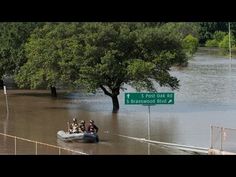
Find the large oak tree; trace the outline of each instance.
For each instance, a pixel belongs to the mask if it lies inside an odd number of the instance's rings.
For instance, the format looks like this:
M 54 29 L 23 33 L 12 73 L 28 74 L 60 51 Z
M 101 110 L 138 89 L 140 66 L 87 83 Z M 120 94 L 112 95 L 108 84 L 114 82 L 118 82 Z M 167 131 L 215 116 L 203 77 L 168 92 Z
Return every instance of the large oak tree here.
M 113 112 L 116 113 L 119 109 L 119 105 L 118 96 L 124 84 L 128 84 L 139 90 L 143 89 L 153 91 L 158 89 L 154 87 L 154 82 L 158 82 L 160 86 L 166 86 L 175 89 L 179 87 L 179 81 L 169 73 L 171 66 L 186 64 L 187 60 L 186 56 L 183 50 L 181 38 L 178 34 L 170 31 L 163 27 L 156 27 L 132 23 L 87 23 L 83 25 L 82 35 L 83 43 L 83 49 L 84 53 L 82 58 L 78 83 L 82 83 L 90 90 L 94 90 L 100 87 L 104 92 L 104 93 L 112 98 L 113 106 Z

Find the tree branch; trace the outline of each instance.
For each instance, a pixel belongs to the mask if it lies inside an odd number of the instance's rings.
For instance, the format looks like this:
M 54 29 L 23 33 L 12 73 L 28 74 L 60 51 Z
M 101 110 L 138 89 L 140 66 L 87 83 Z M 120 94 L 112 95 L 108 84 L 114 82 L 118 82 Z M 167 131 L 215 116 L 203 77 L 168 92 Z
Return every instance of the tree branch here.
M 104 92 L 105 94 L 111 97 L 112 97 L 112 94 L 106 90 L 106 88 L 102 85 L 100 85 L 100 87 Z

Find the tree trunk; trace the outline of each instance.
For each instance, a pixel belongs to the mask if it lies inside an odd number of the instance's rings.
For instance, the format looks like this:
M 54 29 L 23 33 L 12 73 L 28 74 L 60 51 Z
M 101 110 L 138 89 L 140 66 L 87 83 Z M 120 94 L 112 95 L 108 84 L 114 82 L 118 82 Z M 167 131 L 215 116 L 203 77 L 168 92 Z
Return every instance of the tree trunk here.
M 51 89 L 51 96 L 53 97 L 57 97 L 56 87 L 52 86 L 50 87 Z
M 113 89 L 112 92 L 113 93 L 108 92 L 104 86 L 102 85 L 100 85 L 100 88 L 104 91 L 105 95 L 107 95 L 111 97 L 112 99 L 113 107 L 113 111 L 111 112 L 116 113 L 117 113 L 119 109 L 119 102 L 118 97 L 120 88 Z
M 115 113 L 117 113 L 119 109 L 119 102 L 118 97 L 119 96 L 116 95 L 112 96 L 113 110 L 112 112 Z

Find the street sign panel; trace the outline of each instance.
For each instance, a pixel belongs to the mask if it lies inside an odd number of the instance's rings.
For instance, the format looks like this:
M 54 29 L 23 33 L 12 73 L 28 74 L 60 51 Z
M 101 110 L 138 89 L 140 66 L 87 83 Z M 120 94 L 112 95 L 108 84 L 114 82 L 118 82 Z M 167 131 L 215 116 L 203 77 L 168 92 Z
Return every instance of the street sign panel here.
M 153 93 L 125 93 L 125 104 L 137 104 L 135 105 L 141 104 L 145 105 L 162 104 L 174 104 L 174 93 L 166 92 L 155 92 Z

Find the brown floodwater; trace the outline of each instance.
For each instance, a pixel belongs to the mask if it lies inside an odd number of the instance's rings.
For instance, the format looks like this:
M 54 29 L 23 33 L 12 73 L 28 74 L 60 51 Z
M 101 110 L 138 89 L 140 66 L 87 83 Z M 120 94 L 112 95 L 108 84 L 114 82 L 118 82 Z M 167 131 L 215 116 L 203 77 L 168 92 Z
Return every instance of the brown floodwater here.
M 120 110 L 118 114 L 112 114 L 112 108 L 111 99 L 100 92 L 93 94 L 82 93 L 78 91 L 70 92 L 59 90 L 59 98 L 55 99 L 51 98 L 48 90 L 20 90 L 8 89 L 9 114 L 8 118 L 6 112 L 5 96 L 1 90 L 0 95 L 0 132 L 12 135 L 63 147 L 89 154 L 141 154 L 146 155 L 150 150 L 150 154 L 192 154 L 188 152 L 151 144 L 148 151 L 148 144 L 125 137 L 118 136 L 121 135 L 142 138 L 147 138 L 147 123 L 148 109 L 146 106 L 134 105 L 124 105 L 124 92 L 119 95 L 120 106 Z M 151 132 L 150 136 L 152 140 L 209 148 L 210 144 L 210 125 L 225 126 L 225 127 L 236 128 L 236 63 L 234 59 L 230 65 L 228 59 L 205 49 L 200 49 L 194 58 L 190 60 L 188 67 L 181 69 L 174 69 L 170 72 L 180 80 L 180 89 L 175 91 L 175 105 L 161 105 L 151 106 Z M 59 130 L 67 130 L 67 122 L 72 120 L 75 115 L 78 120 L 84 120 L 87 122 L 92 118 L 99 128 L 99 132 L 100 142 L 95 144 L 87 143 L 79 143 L 75 142 L 67 143 L 58 140 L 56 135 Z M 14 141 L 13 139 L 0 136 L 0 154 L 7 154 L 14 153 Z M 33 144 L 28 143 L 18 140 L 17 147 L 19 154 L 34 154 L 35 148 Z M 58 154 L 57 150 L 46 150 L 46 154 Z M 172 90 L 167 88 L 162 88 L 158 90 L 168 92 Z M 132 92 L 135 90 L 128 86 L 126 92 Z
M 5 99 L 3 92 L 0 96 L 1 113 L 0 128 L 1 132 L 15 136 L 59 146 L 82 152 L 89 154 L 148 154 L 148 147 L 147 143 L 141 142 L 127 138 L 121 137 L 118 135 L 125 135 L 143 138 L 147 138 L 146 117 L 146 112 L 141 112 L 125 113 L 121 112 L 117 114 L 112 114 L 110 110 L 92 111 L 89 105 L 97 104 L 101 106 L 107 106 L 111 109 L 110 100 L 101 95 L 92 95 L 76 93 L 66 93 L 62 91 L 59 91 L 59 98 L 55 99 L 50 97 L 48 90 L 8 90 L 9 113 L 9 117 L 7 117 Z M 60 130 L 67 131 L 67 122 L 72 120 L 75 115 L 79 120 L 83 119 L 87 122 L 91 119 L 93 119 L 99 128 L 100 143 L 94 143 L 63 142 L 57 139 L 56 133 Z M 167 148 L 154 145 L 150 145 L 149 150 L 151 154 L 184 154 L 187 152 Z M 17 154 L 34 154 L 35 152 L 33 143 L 17 140 Z M 7 154 L 14 153 L 14 140 L 10 138 L 5 138 L 1 137 L 0 140 L 3 142 L 1 150 Z M 166 125 L 160 125 L 158 129 L 163 139 L 168 139 L 172 137 L 161 127 Z M 165 124 L 174 131 L 175 122 L 171 121 Z M 57 150 L 51 151 L 47 150 L 47 154 L 56 154 Z

